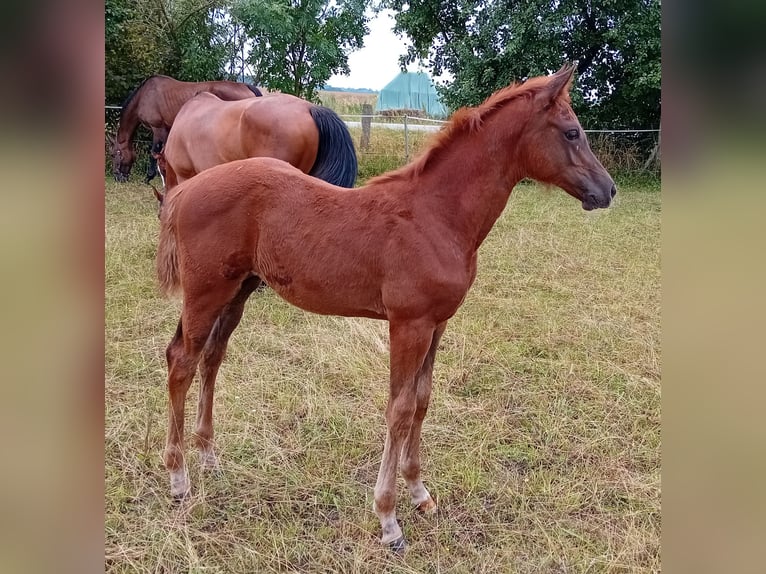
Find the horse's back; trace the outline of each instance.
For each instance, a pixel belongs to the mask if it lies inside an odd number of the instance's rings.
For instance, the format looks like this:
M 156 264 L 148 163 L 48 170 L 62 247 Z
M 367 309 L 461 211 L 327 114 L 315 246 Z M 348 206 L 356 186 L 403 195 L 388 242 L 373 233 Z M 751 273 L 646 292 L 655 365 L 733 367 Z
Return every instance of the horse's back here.
M 315 162 L 318 145 L 318 132 L 309 111 L 312 104 L 299 98 L 282 94 L 275 94 L 233 101 L 222 100 L 212 93 L 203 92 L 194 96 L 182 107 L 177 116 L 166 145 L 166 158 L 181 182 L 216 165 L 250 157 L 273 157 L 287 162 L 307 173 Z
M 141 87 L 141 114 L 147 124 L 154 126 L 159 125 L 172 126 L 177 116 L 184 105 L 198 94 L 205 91 L 211 92 L 224 101 L 237 101 L 246 99 L 255 98 L 256 94 L 245 84 L 227 81 L 192 82 L 178 80 L 169 76 L 161 75 L 153 75 L 145 81 Z
M 170 128 L 174 123 L 178 114 L 183 107 L 199 90 L 198 83 L 181 81 L 171 77 L 162 75 L 154 75 L 145 82 L 141 90 L 139 106 L 139 115 L 142 121 L 153 128 L 165 127 Z
M 209 92 L 201 92 L 189 99 L 181 108 L 177 115 L 165 146 L 165 158 L 176 174 L 179 182 L 186 180 L 208 168 L 241 157 L 240 142 L 238 135 L 238 120 L 244 100 L 236 101 L 224 101 Z
M 229 81 L 218 81 L 214 82 L 209 82 L 205 89 L 225 101 L 249 99 L 262 96 L 261 92 L 256 88 L 247 84 Z
M 240 127 L 243 147 L 247 157 L 265 156 L 272 157 L 288 162 L 305 173 L 310 171 L 316 159 L 319 142 L 319 135 L 310 111 L 313 104 L 297 97 L 285 94 L 272 94 L 249 101 L 244 110 Z

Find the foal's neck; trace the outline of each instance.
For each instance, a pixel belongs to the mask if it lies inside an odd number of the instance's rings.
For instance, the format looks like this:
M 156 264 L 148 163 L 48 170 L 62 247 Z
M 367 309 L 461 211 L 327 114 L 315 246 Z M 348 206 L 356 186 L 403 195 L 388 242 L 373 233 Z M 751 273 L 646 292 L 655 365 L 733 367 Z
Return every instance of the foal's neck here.
M 500 120 L 502 110 L 498 110 L 487 124 L 449 144 L 435 160 L 433 165 L 418 176 L 419 181 L 415 185 L 423 189 L 423 195 L 433 200 L 432 210 L 440 214 L 468 251 L 476 251 L 504 210 L 513 187 L 525 177 L 520 150 L 517 144 L 525 123 L 520 121 L 512 128 L 505 127 L 502 135 L 489 123 Z

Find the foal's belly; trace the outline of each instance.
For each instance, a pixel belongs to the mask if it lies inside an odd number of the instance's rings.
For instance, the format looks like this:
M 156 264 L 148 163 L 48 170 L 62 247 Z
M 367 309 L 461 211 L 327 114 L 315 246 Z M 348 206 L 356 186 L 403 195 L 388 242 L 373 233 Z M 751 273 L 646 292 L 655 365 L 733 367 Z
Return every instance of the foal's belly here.
M 296 280 L 282 276 L 265 276 L 261 278 L 281 297 L 290 303 L 304 310 L 318 314 L 381 319 L 386 319 L 386 313 L 379 292 L 372 293 L 365 289 L 354 289 L 353 285 L 343 285 L 335 278 L 322 284 L 313 284 L 309 282 Z

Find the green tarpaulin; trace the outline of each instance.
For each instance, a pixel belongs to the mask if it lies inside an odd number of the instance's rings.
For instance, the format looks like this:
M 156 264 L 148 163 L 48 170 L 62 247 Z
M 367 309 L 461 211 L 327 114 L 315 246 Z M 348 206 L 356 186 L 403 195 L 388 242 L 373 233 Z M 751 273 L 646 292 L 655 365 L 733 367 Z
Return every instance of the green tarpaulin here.
M 409 109 L 424 111 L 428 116 L 442 118 L 447 116 L 447 110 L 440 101 L 434 86 L 428 74 L 421 72 L 402 72 L 384 87 L 379 93 L 374 111 Z

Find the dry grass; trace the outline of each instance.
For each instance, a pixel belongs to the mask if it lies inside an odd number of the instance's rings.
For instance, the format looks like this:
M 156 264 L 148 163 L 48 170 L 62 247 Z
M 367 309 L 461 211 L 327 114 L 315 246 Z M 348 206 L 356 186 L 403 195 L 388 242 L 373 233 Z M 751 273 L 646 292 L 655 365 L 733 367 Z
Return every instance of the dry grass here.
M 424 479 L 441 506 L 437 515 L 426 519 L 412 511 L 400 481 L 399 518 L 411 546 L 403 560 L 392 557 L 378 543 L 379 525 L 370 505 L 383 442 L 387 376 L 387 333 L 385 322 L 311 315 L 288 305 L 268 290 L 251 297 L 242 324 L 233 337 L 219 377 L 215 409 L 216 436 L 224 470 L 218 475 L 199 475 L 194 451 L 189 449 L 194 495 L 187 505 L 173 506 L 161 457 L 166 428 L 165 347 L 173 334 L 180 304 L 159 298 L 154 282 L 153 262 L 158 226 L 153 196 L 145 185 L 106 183 L 106 466 L 105 565 L 109 572 L 659 572 L 660 518 L 659 189 L 624 188 L 613 210 L 587 214 L 563 192 L 522 185 L 513 193 L 507 209 L 481 249 L 478 280 L 446 331 L 436 363 L 433 401 L 424 426 Z M 193 425 L 196 383 L 187 406 L 187 430 Z
M 394 130 L 383 128 L 375 128 L 370 131 L 369 147 L 365 149 L 360 148 L 362 129 L 358 127 L 351 127 L 349 131 L 355 144 L 358 160 L 358 178 L 357 185 L 360 185 L 370 178 L 402 166 L 415 157 L 426 148 L 435 134 L 429 132 L 412 130 L 407 133 L 406 140 L 404 131 Z
M 361 114 L 363 104 L 369 104 L 374 108 L 378 95 L 377 93 L 363 92 L 329 91 L 323 90 L 319 92 L 319 97 L 321 104 L 334 110 L 339 114 Z

